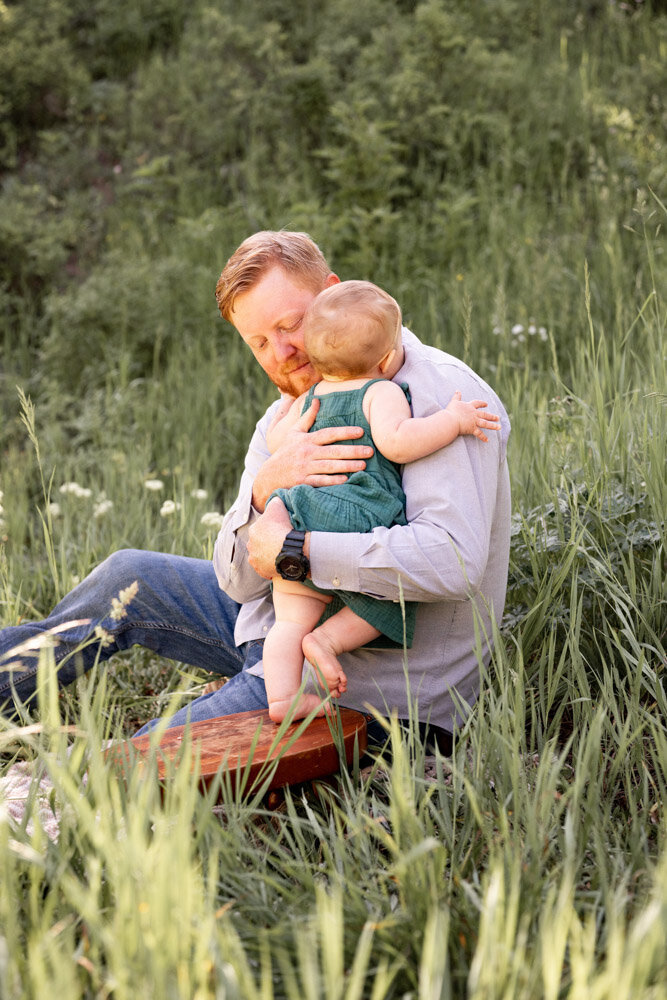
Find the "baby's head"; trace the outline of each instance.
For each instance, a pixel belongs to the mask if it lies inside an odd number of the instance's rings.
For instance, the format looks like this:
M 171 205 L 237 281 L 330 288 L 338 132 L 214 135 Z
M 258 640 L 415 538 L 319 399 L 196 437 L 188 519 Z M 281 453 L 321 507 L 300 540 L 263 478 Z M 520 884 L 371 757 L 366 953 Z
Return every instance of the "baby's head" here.
M 351 280 L 334 284 L 320 292 L 309 306 L 305 314 L 302 327 L 306 351 L 312 364 L 323 376 L 337 379 L 361 377 L 375 370 L 400 345 L 402 320 L 400 308 L 390 295 L 375 285 L 367 281 Z
M 369 281 L 341 281 L 319 293 L 309 306 L 303 319 L 303 336 L 305 348 L 311 363 L 321 375 L 331 378 L 355 378 L 373 371 L 401 343 L 401 311 L 392 297 Z

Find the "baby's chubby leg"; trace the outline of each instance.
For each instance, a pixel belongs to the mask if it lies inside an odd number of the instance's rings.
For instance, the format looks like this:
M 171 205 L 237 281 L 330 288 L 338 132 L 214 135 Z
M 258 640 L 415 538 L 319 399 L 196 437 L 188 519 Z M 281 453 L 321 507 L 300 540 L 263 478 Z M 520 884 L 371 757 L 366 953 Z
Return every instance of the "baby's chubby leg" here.
M 264 676 L 270 715 L 273 722 L 280 722 L 289 714 L 295 719 L 302 718 L 317 709 L 320 716 L 325 712 L 321 697 L 313 693 L 303 693 L 295 703 L 302 679 L 303 658 L 302 645 L 303 639 L 312 630 L 319 620 L 326 604 L 330 603 L 331 597 L 317 592 L 298 583 L 277 578 L 273 582 L 273 598 L 276 620 L 265 641 L 263 654 Z
M 338 660 L 341 653 L 359 648 L 380 635 L 379 631 L 347 607 L 346 606 L 304 637 L 302 644 L 303 654 L 320 675 L 322 674 L 332 694 L 337 697 L 347 691 L 347 678 Z

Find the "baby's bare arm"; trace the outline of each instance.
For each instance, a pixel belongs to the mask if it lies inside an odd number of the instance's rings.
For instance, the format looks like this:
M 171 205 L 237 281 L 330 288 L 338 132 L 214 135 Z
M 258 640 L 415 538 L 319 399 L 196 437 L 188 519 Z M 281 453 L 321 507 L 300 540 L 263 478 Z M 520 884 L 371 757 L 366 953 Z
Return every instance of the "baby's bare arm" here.
M 388 381 L 373 386 L 368 394 L 373 393 L 369 401 L 369 421 L 374 442 L 384 456 L 400 464 L 405 464 L 426 456 L 449 444 L 461 434 L 471 434 L 483 441 L 489 440 L 481 428 L 499 430 L 501 420 L 494 414 L 480 413 L 488 405 L 479 399 L 463 403 L 460 392 L 456 393 L 446 408 L 426 417 L 418 418 L 411 417 L 409 407 L 400 387 Z

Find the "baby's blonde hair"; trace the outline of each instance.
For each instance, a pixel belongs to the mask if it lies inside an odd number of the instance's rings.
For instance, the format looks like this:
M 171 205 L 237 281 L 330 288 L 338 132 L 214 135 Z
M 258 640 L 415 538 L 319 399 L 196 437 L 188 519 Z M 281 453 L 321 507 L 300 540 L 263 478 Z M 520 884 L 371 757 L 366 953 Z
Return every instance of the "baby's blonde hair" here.
M 390 295 L 371 282 L 351 280 L 334 284 L 320 292 L 309 306 L 304 316 L 303 327 L 304 344 L 311 363 L 323 375 L 339 378 L 361 376 L 374 369 L 399 342 L 402 320 L 400 308 Z

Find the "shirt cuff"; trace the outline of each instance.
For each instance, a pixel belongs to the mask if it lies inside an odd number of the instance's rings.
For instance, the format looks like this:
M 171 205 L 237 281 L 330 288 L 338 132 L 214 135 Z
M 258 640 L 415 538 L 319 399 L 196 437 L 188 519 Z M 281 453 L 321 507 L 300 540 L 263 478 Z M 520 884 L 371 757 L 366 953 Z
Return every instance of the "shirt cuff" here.
M 332 532 L 311 532 L 310 537 L 310 552 L 311 578 L 314 585 L 323 590 L 344 590 L 356 592 L 361 591 L 358 560 L 354 558 L 355 541 L 358 536 L 354 533 L 345 533 L 346 544 L 341 546 L 341 534 Z

